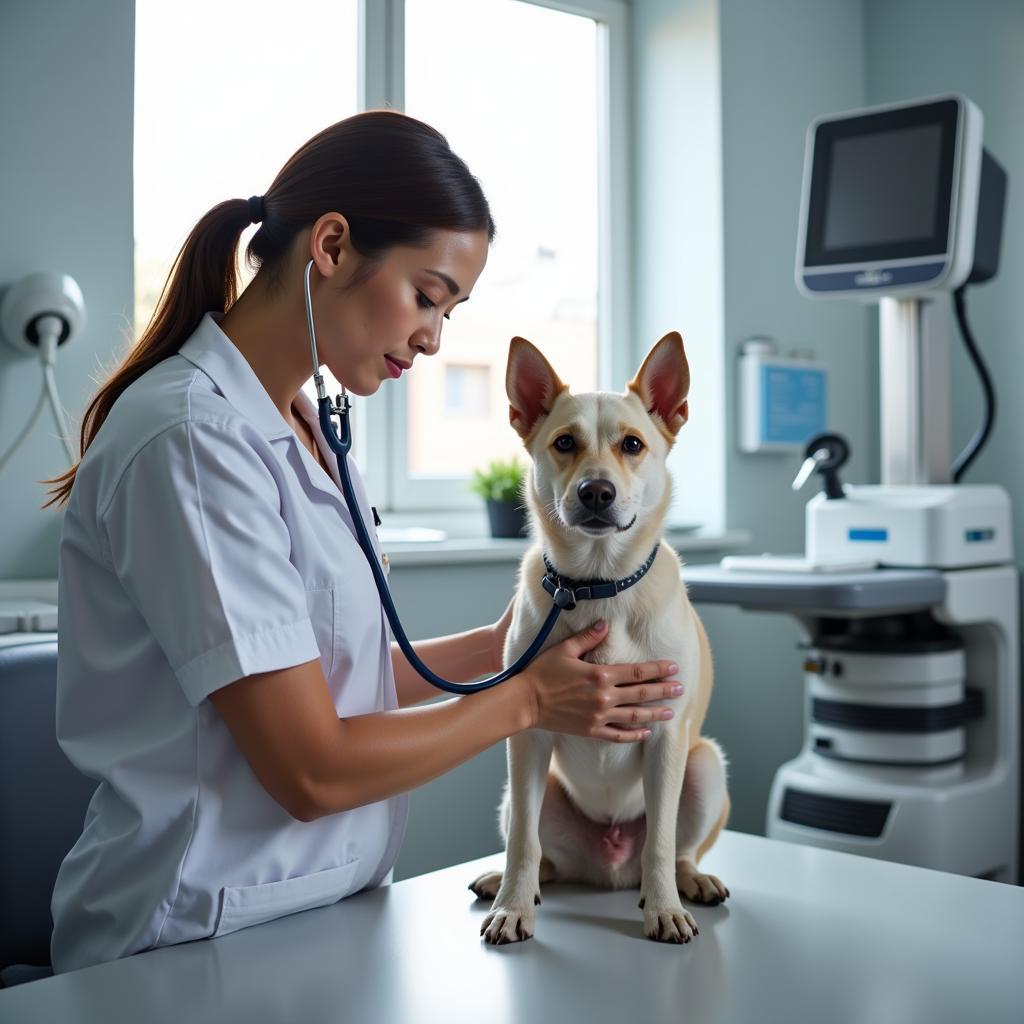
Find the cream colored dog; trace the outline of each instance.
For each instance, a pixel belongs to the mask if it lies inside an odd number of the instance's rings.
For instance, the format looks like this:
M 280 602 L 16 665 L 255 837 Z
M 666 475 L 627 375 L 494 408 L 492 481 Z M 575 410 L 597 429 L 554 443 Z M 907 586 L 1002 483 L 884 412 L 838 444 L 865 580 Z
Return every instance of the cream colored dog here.
M 660 538 L 671 495 L 665 459 L 688 415 L 689 371 L 681 336 L 673 331 L 654 347 L 624 393 L 570 394 L 538 349 L 521 337 L 511 341 L 506 381 L 511 421 L 533 459 L 526 492 L 537 544 L 522 559 L 513 620 L 504 647 L 507 666 L 532 642 L 551 607 L 552 597 L 541 585 L 545 558 L 571 588 L 589 580 L 627 580 L 658 550 L 647 574 L 612 597 L 584 601 L 562 612 L 545 646 L 550 646 L 604 618 L 609 626 L 607 638 L 584 659 L 604 665 L 665 659 L 677 662 L 684 695 L 668 702 L 676 717 L 652 725 L 650 739 L 626 744 L 533 729 L 508 740 L 509 779 L 499 817 L 506 844 L 506 871 L 482 875 L 470 885 L 477 896 L 495 899 L 480 931 L 488 943 L 515 942 L 532 936 L 539 885 L 550 881 L 587 883 L 612 889 L 640 886 L 646 936 L 663 942 L 688 942 L 698 929 L 679 897 L 703 904 L 719 904 L 729 892 L 715 876 L 701 873 L 696 865 L 724 827 L 729 811 L 724 757 L 717 743 L 700 735 L 712 689 L 712 661 L 705 631 L 686 594 L 676 553 Z

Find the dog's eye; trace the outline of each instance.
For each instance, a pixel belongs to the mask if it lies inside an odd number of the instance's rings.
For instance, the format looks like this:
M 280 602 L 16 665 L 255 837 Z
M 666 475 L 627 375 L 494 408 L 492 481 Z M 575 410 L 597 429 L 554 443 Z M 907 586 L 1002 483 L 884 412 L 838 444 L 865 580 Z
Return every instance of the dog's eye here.
M 564 453 L 570 452 L 574 450 L 576 446 L 574 438 L 569 434 L 564 434 L 555 439 L 553 446 L 557 451 Z
M 630 435 L 624 438 L 621 448 L 624 453 L 631 454 L 638 454 L 644 449 L 644 445 L 640 438 Z

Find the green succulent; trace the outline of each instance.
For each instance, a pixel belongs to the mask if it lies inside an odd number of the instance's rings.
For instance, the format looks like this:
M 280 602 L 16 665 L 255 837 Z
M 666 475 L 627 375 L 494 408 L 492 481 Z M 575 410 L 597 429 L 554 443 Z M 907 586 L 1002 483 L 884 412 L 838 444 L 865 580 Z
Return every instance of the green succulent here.
M 471 490 L 482 498 L 497 501 L 512 501 L 522 499 L 522 487 L 526 472 L 525 468 L 516 459 L 504 460 L 493 460 L 485 469 L 475 469 L 469 486 Z

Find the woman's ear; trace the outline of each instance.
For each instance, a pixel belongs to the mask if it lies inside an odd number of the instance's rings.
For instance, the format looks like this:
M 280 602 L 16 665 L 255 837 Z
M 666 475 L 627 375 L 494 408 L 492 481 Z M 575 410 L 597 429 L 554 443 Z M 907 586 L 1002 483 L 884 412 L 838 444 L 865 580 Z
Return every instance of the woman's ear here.
M 690 380 L 688 364 L 681 335 L 674 331 L 663 337 L 649 352 L 635 378 L 629 383 L 628 388 L 637 394 L 650 414 L 661 419 L 671 435 L 676 435 L 688 418 L 688 395 Z
M 334 276 L 353 252 L 351 245 L 349 225 L 347 219 L 338 212 L 330 212 L 320 216 L 311 229 L 309 258 L 313 259 L 317 268 L 324 277 Z
M 557 395 L 567 388 L 538 349 L 524 338 L 514 337 L 510 344 L 506 374 L 506 390 L 510 403 L 510 423 L 524 440 L 529 436 L 540 419 L 548 414 Z

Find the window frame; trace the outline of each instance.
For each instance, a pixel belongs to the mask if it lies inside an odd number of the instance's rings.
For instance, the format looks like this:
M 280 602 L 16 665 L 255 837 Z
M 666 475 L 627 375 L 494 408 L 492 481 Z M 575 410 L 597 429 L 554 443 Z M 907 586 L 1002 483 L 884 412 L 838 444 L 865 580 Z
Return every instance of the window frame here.
M 592 19 L 597 23 L 598 73 L 598 375 L 600 388 L 619 390 L 635 368 L 631 332 L 632 261 L 630 155 L 628 7 L 623 0 L 515 0 Z M 395 512 L 429 512 L 479 508 L 479 499 L 466 487 L 466 478 L 457 476 L 415 479 L 408 474 L 407 416 L 408 384 L 404 378 L 380 390 L 362 411 L 366 434 L 361 471 L 380 508 Z M 359 0 L 359 109 L 405 108 L 405 0 Z

